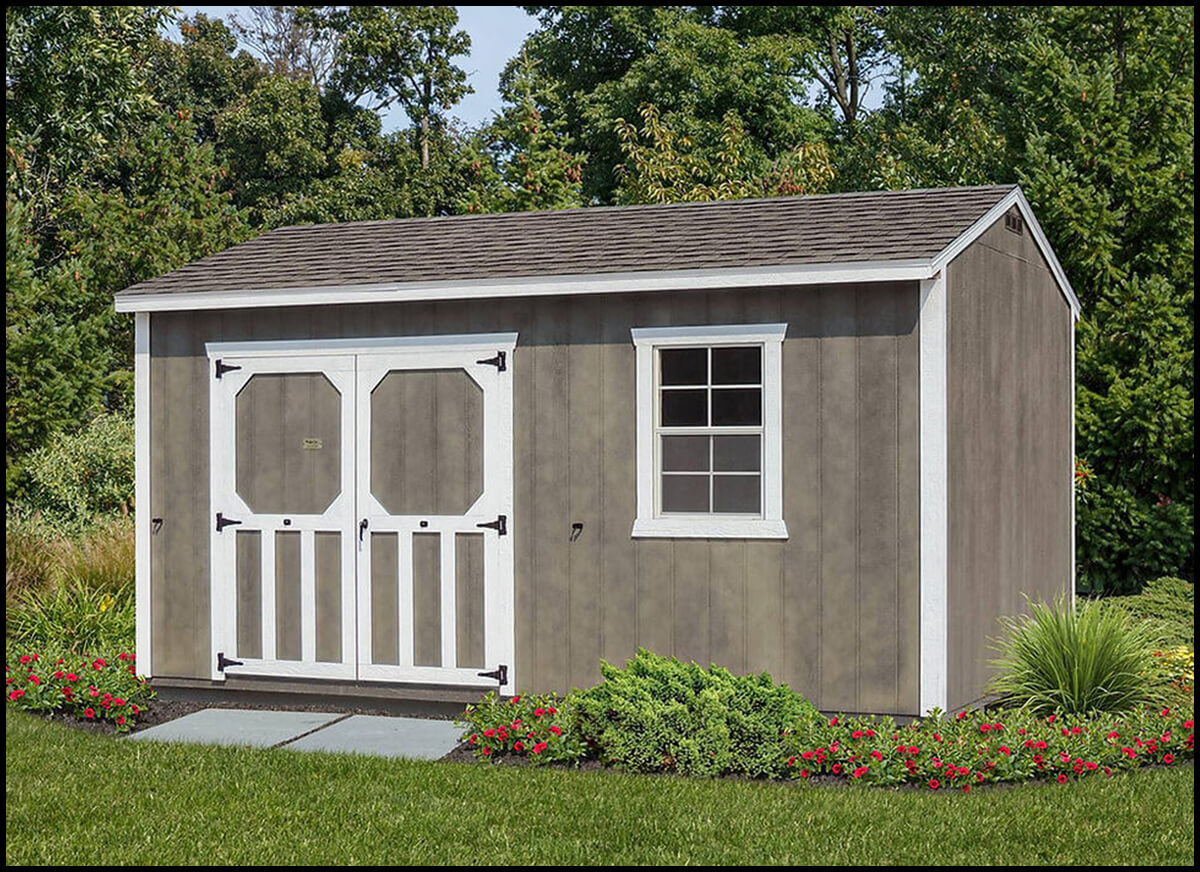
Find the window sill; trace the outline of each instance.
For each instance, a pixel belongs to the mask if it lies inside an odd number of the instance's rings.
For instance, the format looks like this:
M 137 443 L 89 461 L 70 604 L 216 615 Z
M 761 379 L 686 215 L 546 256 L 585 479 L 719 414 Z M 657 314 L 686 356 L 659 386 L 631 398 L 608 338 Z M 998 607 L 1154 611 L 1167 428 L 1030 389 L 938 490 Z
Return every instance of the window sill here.
M 718 538 L 741 539 L 787 539 L 789 535 L 785 521 L 778 520 L 718 518 L 655 518 L 636 520 L 631 533 L 632 538 Z

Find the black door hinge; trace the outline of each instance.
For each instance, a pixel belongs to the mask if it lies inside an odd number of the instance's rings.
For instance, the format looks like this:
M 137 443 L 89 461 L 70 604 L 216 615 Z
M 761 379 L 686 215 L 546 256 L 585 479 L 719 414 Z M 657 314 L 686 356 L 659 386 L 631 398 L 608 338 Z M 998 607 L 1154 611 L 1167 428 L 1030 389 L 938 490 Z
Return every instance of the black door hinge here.
M 497 530 L 499 536 L 503 536 L 507 535 L 507 516 L 501 513 L 494 522 L 489 522 L 479 523 L 475 526 L 479 528 L 488 528 Z
M 245 665 L 240 661 L 233 660 L 226 657 L 223 652 L 218 652 L 217 659 L 218 672 L 224 672 L 227 667 Z
M 508 682 L 508 668 L 506 664 L 500 664 L 496 670 L 476 673 L 480 677 L 489 678 L 497 681 L 499 686 L 507 686 Z
M 225 517 L 220 511 L 216 515 L 216 530 L 219 534 L 226 526 L 239 525 L 243 523 L 242 521 Z
M 217 359 L 215 362 L 215 378 L 220 380 L 225 373 L 242 369 L 242 367 L 238 365 L 225 364 L 222 359 Z
M 506 371 L 506 351 L 498 351 L 494 357 L 475 361 L 478 365 L 489 365 L 496 366 L 498 371 L 502 372 Z

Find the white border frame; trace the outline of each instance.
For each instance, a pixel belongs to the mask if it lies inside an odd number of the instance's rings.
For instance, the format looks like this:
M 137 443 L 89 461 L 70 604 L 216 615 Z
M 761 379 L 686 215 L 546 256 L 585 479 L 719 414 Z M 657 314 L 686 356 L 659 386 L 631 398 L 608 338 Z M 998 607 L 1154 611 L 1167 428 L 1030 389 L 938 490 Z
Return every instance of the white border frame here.
M 630 535 L 636 538 L 728 538 L 787 539 L 788 533 L 783 517 L 782 404 L 782 343 L 787 331 L 787 323 L 631 328 L 631 337 L 636 350 L 637 516 Z M 763 393 L 763 518 L 750 518 L 710 515 L 656 517 L 655 509 L 655 349 L 667 347 L 707 346 L 724 344 L 757 344 L 763 347 L 762 389 Z
M 948 312 L 947 273 L 944 269 L 933 279 L 922 282 L 920 290 L 919 331 L 920 539 L 919 712 L 924 715 L 935 709 L 946 711 L 948 704 L 948 575 L 949 564 L 948 399 Z
M 746 268 L 728 268 L 534 276 L 494 279 L 380 283 L 339 286 L 305 286 L 290 288 L 247 288 L 235 291 L 138 293 L 117 295 L 115 303 L 118 312 L 224 309 L 412 301 L 453 300 L 685 290 L 699 290 L 894 281 L 932 280 L 960 253 L 1014 206 L 1018 207 L 1076 320 L 1080 315 L 1080 304 L 1032 209 L 1020 188 L 1015 186 L 974 223 L 932 258 L 825 263 Z
M 150 340 L 151 316 L 149 312 L 138 312 L 135 316 L 135 346 L 134 361 L 135 383 L 135 485 L 134 508 L 135 530 L 135 577 L 136 667 L 139 675 L 153 676 L 152 643 L 152 598 L 151 545 L 153 509 L 151 505 L 151 439 Z

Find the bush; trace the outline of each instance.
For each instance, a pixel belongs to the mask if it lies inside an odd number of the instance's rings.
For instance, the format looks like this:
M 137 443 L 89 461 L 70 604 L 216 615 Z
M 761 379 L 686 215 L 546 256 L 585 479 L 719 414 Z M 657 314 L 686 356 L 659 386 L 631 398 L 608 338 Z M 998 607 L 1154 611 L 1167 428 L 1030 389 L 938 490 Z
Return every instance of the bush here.
M 1099 600 L 1103 608 L 1122 611 L 1136 619 L 1148 623 L 1155 637 L 1154 644 L 1161 647 L 1176 647 L 1194 644 L 1194 585 L 1181 579 L 1170 577 L 1164 577 L 1149 582 L 1140 594 L 1130 596 L 1110 597 Z
M 670 772 L 709 776 L 733 773 L 754 777 L 775 775 L 780 771 L 785 734 L 794 729 L 802 716 L 816 710 L 784 685 L 776 685 L 769 675 L 737 676 L 720 667 L 705 668 L 640 649 L 624 669 L 602 663 L 603 683 L 571 696 L 582 739 L 594 748 L 604 763 L 634 772 Z
M 101 414 L 75 434 L 62 436 L 32 454 L 26 464 L 30 485 L 26 508 L 32 513 L 40 514 L 53 523 L 74 531 L 85 529 L 100 516 L 129 513 L 133 502 L 135 465 L 133 423 L 128 417 L 114 414 Z
M 495 761 L 507 756 L 524 757 L 535 763 L 576 762 L 584 756 L 585 748 L 572 722 L 566 703 L 555 694 L 516 696 L 506 699 L 490 691 L 479 703 L 468 706 L 456 723 L 466 729 L 460 741 L 469 743 L 477 759 Z
M 62 712 L 85 721 L 108 722 L 119 732 L 128 731 L 154 694 L 150 686 L 137 675 L 135 657 L 131 652 L 101 657 L 76 654 L 54 656 L 6 643 L 6 694 L 9 704 L 19 709 L 42 713 Z
M 998 672 L 991 689 L 1016 704 L 1041 713 L 1125 712 L 1149 701 L 1162 701 L 1166 690 L 1159 674 L 1147 661 L 1147 654 L 1153 646 L 1153 637 L 1144 624 L 1119 611 L 1103 608 L 1094 601 L 1081 601 L 1074 607 L 1061 598 L 1054 606 L 1033 602 L 1030 615 L 1003 619 L 1004 632 L 996 647 Z
M 134 589 L 128 586 L 115 592 L 87 586 L 79 580 L 62 582 L 49 588 L 27 590 L 18 594 L 6 610 L 6 633 L 9 640 L 32 650 L 67 651 L 75 653 L 99 650 L 130 650 L 134 645 L 136 634 Z
M 1040 716 L 1024 709 L 961 713 L 951 721 L 933 717 L 898 728 L 890 718 L 859 717 L 809 718 L 790 736 L 786 770 L 792 778 L 831 777 L 862 784 L 918 784 L 931 789 L 969 789 L 978 784 L 1045 780 L 1063 783 L 1094 775 L 1109 776 L 1119 771 L 1149 765 L 1174 765 L 1194 758 L 1194 716 L 1190 710 L 1143 708 L 1125 714 L 1057 715 Z
M 59 538 L 58 534 L 40 518 L 11 512 L 6 512 L 6 604 L 18 593 L 46 586 L 56 566 L 56 558 L 51 543 Z

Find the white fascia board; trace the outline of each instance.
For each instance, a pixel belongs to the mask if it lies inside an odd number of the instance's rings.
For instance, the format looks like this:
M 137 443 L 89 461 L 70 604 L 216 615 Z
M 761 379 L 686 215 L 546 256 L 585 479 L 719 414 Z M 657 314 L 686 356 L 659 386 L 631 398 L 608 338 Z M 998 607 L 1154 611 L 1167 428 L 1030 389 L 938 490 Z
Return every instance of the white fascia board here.
M 209 359 L 222 357 L 291 358 L 297 355 L 316 356 L 395 353 L 409 351 L 419 351 L 425 354 L 447 351 L 455 352 L 472 349 L 481 351 L 494 350 L 513 351 L 519 334 L 515 332 L 495 333 L 366 337 L 321 339 L 225 341 L 205 343 L 206 353 Z
M 151 537 L 153 533 L 150 472 L 151 466 L 150 313 L 141 311 L 135 315 L 135 484 L 134 509 L 135 531 L 135 588 L 136 664 L 139 675 L 153 676 L 151 626 Z
M 1015 205 L 1019 209 L 1032 237 L 1043 255 L 1060 290 L 1071 309 L 1074 318 L 1077 322 L 1081 315 L 1081 306 L 1061 264 L 1055 254 L 1030 205 L 1019 187 L 1015 187 L 1012 191 L 999 201 L 969 228 L 946 247 L 933 259 L 931 275 L 941 271 L 956 257 L 999 220 Z
M 417 301 L 433 301 L 689 290 L 704 290 L 887 281 L 917 281 L 930 278 L 935 270 L 927 260 L 890 260 L 751 268 L 687 270 L 525 277 L 468 281 L 444 281 L 275 289 L 248 289 L 235 291 L 166 293 L 117 296 L 116 309 L 120 312 L 207 310 Z

